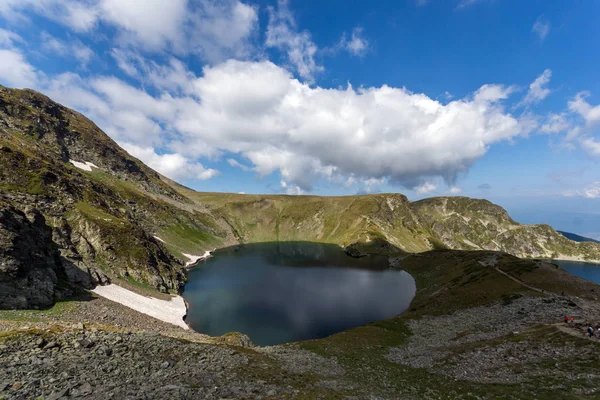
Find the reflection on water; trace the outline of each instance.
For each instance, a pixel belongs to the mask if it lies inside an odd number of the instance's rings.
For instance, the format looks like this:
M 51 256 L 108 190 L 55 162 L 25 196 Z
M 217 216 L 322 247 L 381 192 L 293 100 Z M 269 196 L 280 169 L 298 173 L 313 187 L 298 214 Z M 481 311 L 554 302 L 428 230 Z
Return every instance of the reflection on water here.
M 386 257 L 368 257 L 356 259 L 347 256 L 338 246 L 322 244 L 289 242 L 285 243 L 263 243 L 219 250 L 209 259 L 190 271 L 184 294 L 190 305 L 187 321 L 195 330 L 212 335 L 221 335 L 228 332 L 237 331 L 247 333 L 256 345 L 268 345 L 322 337 L 376 320 L 389 318 L 402 312 L 408 307 L 415 293 L 415 282 L 407 272 L 383 270 L 387 267 Z
M 600 264 L 589 263 L 573 261 L 553 260 L 552 259 L 552 263 L 557 264 L 561 268 L 574 275 L 588 280 L 596 283 L 600 283 Z

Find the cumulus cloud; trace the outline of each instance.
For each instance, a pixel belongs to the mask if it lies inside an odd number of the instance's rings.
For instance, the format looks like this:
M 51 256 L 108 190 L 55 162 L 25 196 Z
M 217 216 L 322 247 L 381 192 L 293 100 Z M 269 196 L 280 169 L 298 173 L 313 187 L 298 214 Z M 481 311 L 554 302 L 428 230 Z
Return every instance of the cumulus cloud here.
M 546 38 L 550 31 L 550 22 L 542 15 L 536 19 L 536 20 L 533 26 L 532 27 L 531 31 L 538 36 L 541 41 L 542 41 Z
M 323 179 L 336 183 L 386 182 L 411 188 L 428 189 L 422 184 L 440 176 L 452 187 L 457 176 L 466 171 L 495 143 L 528 134 L 533 128 L 529 120 L 507 113 L 501 102 L 512 94 L 513 88 L 499 85 L 484 85 L 471 96 L 443 104 L 424 95 L 413 93 L 404 88 L 379 87 L 327 89 L 310 86 L 293 78 L 288 71 L 269 62 L 244 62 L 231 60 L 213 67 L 205 67 L 202 76 L 191 78 L 188 85 L 194 93 L 176 96 L 163 92 L 154 97 L 147 93 L 113 77 L 98 77 L 84 83 L 74 75 L 62 76 L 55 80 L 47 92 L 61 101 L 87 113 L 120 143 L 131 143 L 141 148 L 163 148 L 191 159 L 199 157 L 219 157 L 226 152 L 236 154 L 249 161 L 249 168 L 262 176 L 278 172 L 288 185 L 295 185 L 304 191 L 310 191 L 317 180 Z
M 569 110 L 577 114 L 582 117 L 585 121 L 587 125 L 593 125 L 600 122 L 600 105 L 593 106 L 589 104 L 585 99 L 590 96 L 589 92 L 584 91 L 577 94 L 573 100 L 569 101 L 568 106 Z
M 115 25 L 121 29 L 122 40 L 142 45 L 154 50 L 162 49 L 169 43 L 178 43 L 181 38 L 181 28 L 184 24 L 187 12 L 187 0 L 172 0 L 167 2 L 154 0 L 123 1 L 119 0 L 100 0 L 96 5 L 99 11 L 99 15 L 105 20 Z
M 580 190 L 573 190 L 564 192 L 563 195 L 567 197 L 572 197 L 576 196 L 581 197 L 592 199 L 600 198 L 600 182 L 595 182 Z
M 21 88 L 30 88 L 35 87 L 38 79 L 38 73 L 34 67 L 30 64 L 28 62 L 23 54 L 19 50 L 13 49 L 0 49 L 0 82 L 7 86 Z
M 529 89 L 522 103 L 529 104 L 533 104 L 538 103 L 549 95 L 551 91 L 546 86 L 550 81 L 553 72 L 549 69 L 547 69 L 529 85 Z
M 281 180 L 280 183 L 282 189 L 286 194 L 291 195 L 300 195 L 304 194 L 304 192 L 299 186 L 292 184 L 290 184 L 284 180 Z
M 490 184 L 486 183 L 484 183 L 480 185 L 477 188 L 480 190 L 490 190 L 492 188 Z
M 589 154 L 593 156 L 600 155 L 599 142 L 596 138 L 592 137 L 593 130 L 600 124 L 600 105 L 592 105 L 585 99 L 590 96 L 589 92 L 579 92 L 573 99 L 568 102 L 568 108 L 570 112 L 584 122 L 569 129 L 566 139 L 568 141 L 578 140 L 583 149 Z
M 175 180 L 183 180 L 190 179 L 207 180 L 220 174 L 219 170 L 207 169 L 201 164 L 190 160 L 180 154 L 157 154 L 153 148 L 149 147 L 144 148 L 131 144 L 124 144 L 123 146 L 128 153 L 141 160 L 149 166 L 164 175 Z
M 458 187 L 452 187 L 447 191 L 451 194 L 457 194 L 462 192 L 462 189 Z
M 278 0 L 277 7 L 269 7 L 269 20 L 267 28 L 265 46 L 277 48 L 282 51 L 286 52 L 288 61 L 297 72 L 299 76 L 309 82 L 313 82 L 315 74 L 325 69 L 315 61 L 315 56 L 319 48 L 312 40 L 310 33 L 307 31 L 298 32 L 295 20 L 289 8 L 289 0 Z
M 428 194 L 436 190 L 437 186 L 429 182 L 424 182 L 424 183 L 420 185 L 415 187 L 414 190 L 417 194 Z
M 584 149 L 589 155 L 597 157 L 600 157 L 600 141 L 595 140 L 592 138 L 585 138 L 581 140 L 581 144 Z
M 368 51 L 370 46 L 368 41 L 363 36 L 363 27 L 357 27 L 353 29 L 350 39 L 349 37 L 348 39 L 344 33 L 340 42 L 340 47 L 347 51 L 352 55 L 361 57 L 365 55 Z

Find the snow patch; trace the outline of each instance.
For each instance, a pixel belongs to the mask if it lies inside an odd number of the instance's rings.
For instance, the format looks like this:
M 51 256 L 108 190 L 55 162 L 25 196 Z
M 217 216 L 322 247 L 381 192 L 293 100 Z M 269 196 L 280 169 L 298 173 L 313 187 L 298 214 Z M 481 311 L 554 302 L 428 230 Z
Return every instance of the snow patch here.
M 69 162 L 78 168 L 87 171 L 92 171 L 92 167 L 97 168 L 98 168 L 96 165 L 90 162 L 80 162 L 72 160 L 69 160 Z
M 181 296 L 174 296 L 168 301 L 141 295 L 114 284 L 103 286 L 98 286 L 91 291 L 98 295 L 107 299 L 121 304 L 136 311 L 150 316 L 162 321 L 187 329 L 189 328 L 183 319 L 187 312 L 184 300 Z
M 159 237 L 157 236 L 153 236 L 153 238 L 163 243 L 167 243 Z
M 186 265 L 186 266 L 190 266 L 197 263 L 197 262 L 202 261 L 210 257 L 211 257 L 211 251 L 207 251 L 202 255 L 200 256 L 187 254 L 183 253 L 182 254 L 190 260 Z

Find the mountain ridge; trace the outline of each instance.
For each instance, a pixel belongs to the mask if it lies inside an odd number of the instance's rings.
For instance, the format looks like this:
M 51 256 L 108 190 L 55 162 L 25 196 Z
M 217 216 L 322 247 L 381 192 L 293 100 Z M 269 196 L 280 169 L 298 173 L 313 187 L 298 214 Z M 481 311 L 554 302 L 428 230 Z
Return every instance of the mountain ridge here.
M 23 273 L 34 273 L 27 268 L 27 255 L 15 246 L 32 224 L 41 228 L 32 232 L 50 231 L 52 236 L 44 250 L 58 252 L 60 261 L 52 266 L 55 275 L 64 277 L 60 283 L 48 277 L 23 287 L 19 307 L 44 307 L 63 295 L 60 286 L 76 288 L 88 287 L 120 279 L 140 283 L 161 291 L 179 291 L 185 282 L 186 254 L 199 254 L 217 247 L 264 241 L 312 241 L 338 244 L 356 255 L 374 252 L 402 252 L 415 253 L 438 249 L 502 251 L 519 257 L 578 259 L 588 261 L 600 261 L 600 245 L 593 243 L 577 243 L 569 240 L 546 225 L 521 225 L 514 221 L 503 208 L 486 200 L 463 197 L 435 197 L 412 202 L 404 195 L 395 193 L 352 196 L 295 196 L 197 192 L 161 175 L 124 151 L 92 122 L 81 114 L 54 102 L 46 96 L 31 90 L 8 89 L 0 86 L 0 203 L 6 219 L 20 221 L 18 227 L 0 221 L 0 243 L 11 261 L 0 265 L 0 287 L 9 287 Z M 36 297 L 33 288 L 41 282 L 54 287 L 54 293 L 43 301 Z M 0 298 L 0 307 L 15 307 L 16 302 L 9 305 Z

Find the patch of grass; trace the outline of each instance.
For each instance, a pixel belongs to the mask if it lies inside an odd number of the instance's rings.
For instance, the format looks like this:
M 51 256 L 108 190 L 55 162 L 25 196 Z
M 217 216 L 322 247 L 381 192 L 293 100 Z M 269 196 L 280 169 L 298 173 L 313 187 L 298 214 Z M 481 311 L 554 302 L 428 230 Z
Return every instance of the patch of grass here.
M 58 301 L 51 307 L 47 309 L 37 310 L 0 310 L 0 320 L 23 322 L 40 322 L 45 321 L 46 317 L 55 318 L 61 317 L 77 308 L 77 302 L 73 301 Z

